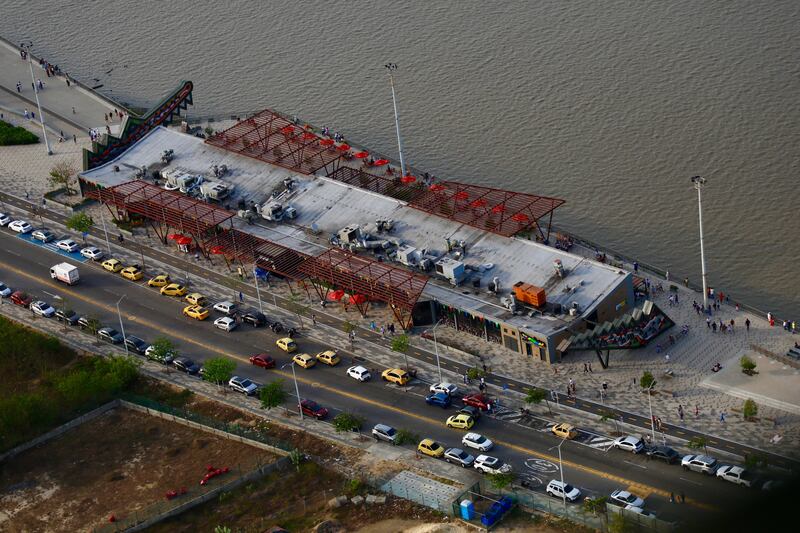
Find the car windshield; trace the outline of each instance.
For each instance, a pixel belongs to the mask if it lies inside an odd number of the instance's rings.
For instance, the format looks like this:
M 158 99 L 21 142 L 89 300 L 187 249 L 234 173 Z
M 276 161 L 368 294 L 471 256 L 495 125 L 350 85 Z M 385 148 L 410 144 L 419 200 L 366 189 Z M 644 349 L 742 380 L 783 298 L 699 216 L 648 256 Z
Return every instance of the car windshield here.
M 636 496 L 632 494 L 627 494 L 627 496 L 621 495 L 622 499 L 630 503 L 634 502 L 636 500 Z
M 481 435 L 477 435 L 473 438 L 474 442 L 481 444 L 480 443 L 486 442 L 487 438 Z
M 252 384 L 251 380 L 245 379 L 240 382 L 240 384 L 241 386 L 247 388 L 251 386 Z
M 384 428 L 384 433 L 389 436 L 392 436 L 396 434 L 397 432 L 394 428 L 390 427 L 385 429 Z
M 563 487 L 564 492 L 568 493 L 572 491 L 574 489 L 571 485 L 567 484 Z

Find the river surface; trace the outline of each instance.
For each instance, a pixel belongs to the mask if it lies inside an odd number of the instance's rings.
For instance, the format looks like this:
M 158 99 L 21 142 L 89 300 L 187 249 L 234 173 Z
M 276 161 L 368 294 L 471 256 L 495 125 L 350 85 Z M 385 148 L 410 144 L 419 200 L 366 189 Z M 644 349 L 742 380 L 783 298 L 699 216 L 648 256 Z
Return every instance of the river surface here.
M 800 1 L 759 2 L 737 0 L 606 2 L 583 0 L 568 2 L 433 2 L 427 1 L 307 2 L 0 0 L 0 34 L 13 41 L 33 40 L 34 51 L 89 85 L 103 84 L 102 93 L 133 105 L 150 106 L 185 78 L 194 81 L 194 115 L 222 115 L 251 112 L 270 107 L 334 129 L 383 153 L 396 154 L 391 96 L 384 63 L 398 63 L 396 79 L 406 157 L 410 163 L 439 177 L 563 198 L 568 202 L 555 213 L 556 225 L 697 282 L 701 281 L 696 195 L 689 178 L 699 173 L 708 179 L 703 198 L 706 253 L 710 285 L 763 310 L 800 320 L 800 190 L 797 183 L 800 166 Z

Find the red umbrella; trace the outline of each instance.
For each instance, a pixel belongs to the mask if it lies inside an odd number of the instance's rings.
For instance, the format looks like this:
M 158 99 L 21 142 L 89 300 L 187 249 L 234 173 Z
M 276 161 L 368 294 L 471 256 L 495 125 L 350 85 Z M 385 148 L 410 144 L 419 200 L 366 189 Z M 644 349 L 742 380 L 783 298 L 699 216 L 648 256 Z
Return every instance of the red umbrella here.
M 381 166 L 385 165 L 389 163 L 389 160 L 385 159 L 377 159 L 373 164 L 373 166 Z
M 342 151 L 347 151 L 351 149 L 350 145 L 346 144 L 342 144 L 338 146 L 337 145 L 337 150 Z
M 287 135 L 293 132 L 295 128 L 291 125 L 287 125 L 280 130 L 283 134 Z
M 304 132 L 302 136 L 303 140 L 312 140 L 316 138 L 317 137 L 316 134 L 315 134 L 311 132 Z
M 338 301 L 342 299 L 346 293 L 342 290 L 336 290 L 328 295 L 328 299 L 334 301 Z
M 175 240 L 177 244 L 182 245 L 186 245 L 191 244 L 192 240 L 192 238 L 187 236 L 181 236 L 180 238 L 176 239 Z
M 487 203 L 488 202 L 484 199 L 476 199 L 475 201 L 471 202 L 470 206 L 473 208 L 477 208 L 484 207 Z
M 332 139 L 328 138 L 324 138 L 320 140 L 320 145 L 325 146 L 329 146 L 333 145 L 335 141 Z
M 215 245 L 217 246 L 214 246 L 209 250 L 211 254 L 217 255 L 221 255 L 224 254 L 224 247 L 219 245 Z
M 440 192 L 445 190 L 447 188 L 443 185 L 439 184 L 432 184 L 429 188 L 430 191 L 435 192 Z
M 467 192 L 465 191 L 461 191 L 456 193 L 453 197 L 455 200 L 459 200 L 463 201 L 467 200 L 469 196 Z
M 504 204 L 497 204 L 492 208 L 492 212 L 497 214 L 501 213 L 505 211 L 505 207 Z
M 171 240 L 176 240 L 181 238 L 184 236 L 181 234 L 170 234 L 166 237 Z
M 416 178 L 411 175 L 407 175 L 402 177 L 400 181 L 405 184 L 410 184 L 416 182 Z
M 359 305 L 363 303 L 367 300 L 366 296 L 362 294 L 355 294 L 350 297 L 350 302 Z
M 512 220 L 522 223 L 527 222 L 530 220 L 529 216 L 523 213 L 517 213 L 512 216 Z
M 369 156 L 369 152 L 365 151 L 361 151 L 354 154 L 354 157 L 358 159 L 362 159 L 367 157 Z

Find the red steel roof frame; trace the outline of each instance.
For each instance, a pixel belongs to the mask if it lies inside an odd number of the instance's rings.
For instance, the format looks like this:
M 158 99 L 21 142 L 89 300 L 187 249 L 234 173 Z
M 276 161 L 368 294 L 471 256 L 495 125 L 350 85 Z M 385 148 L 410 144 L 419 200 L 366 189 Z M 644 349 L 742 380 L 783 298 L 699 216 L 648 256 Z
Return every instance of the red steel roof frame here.
M 557 198 L 547 197 L 449 181 L 438 181 L 437 185 L 444 187 L 443 191 L 428 188 L 408 204 L 412 207 L 436 215 L 504 236 L 510 236 L 534 227 L 541 233 L 538 221 L 552 212 L 566 201 Z M 527 216 L 527 220 L 517 220 Z
M 334 148 L 321 146 L 318 137 L 305 139 L 303 133 L 307 132 L 281 115 L 269 109 L 266 109 L 205 140 L 208 144 L 259 160 L 305 174 L 312 175 L 322 168 L 328 173 L 336 169 L 343 154 Z
M 206 249 L 210 251 L 214 246 L 221 246 L 225 255 L 247 263 L 253 263 L 267 270 L 294 280 L 300 280 L 306 277 L 305 273 L 299 270 L 299 266 L 312 256 L 308 255 L 290 248 L 239 230 L 234 228 L 222 231 L 209 239 L 205 242 Z
M 165 190 L 152 184 L 139 180 L 134 180 L 104 189 L 87 190 L 86 195 L 108 205 L 112 205 L 121 210 L 140 215 L 180 231 L 197 235 L 215 227 L 233 217 L 233 213 L 205 202 L 194 199 L 182 194 Z
M 313 279 L 329 283 L 352 294 L 363 294 L 372 299 L 382 301 L 409 312 L 411 311 L 422 293 L 428 281 L 428 277 L 362 256 L 356 255 L 334 247 L 325 252 L 304 262 L 299 268 Z
M 391 197 L 405 202 L 409 202 L 426 193 L 426 188 L 420 181 L 412 185 L 402 184 L 399 174 L 393 178 L 372 174 L 363 170 L 347 166 L 341 166 L 333 172 L 327 175 L 328 178 L 359 188 L 375 192 L 382 195 Z

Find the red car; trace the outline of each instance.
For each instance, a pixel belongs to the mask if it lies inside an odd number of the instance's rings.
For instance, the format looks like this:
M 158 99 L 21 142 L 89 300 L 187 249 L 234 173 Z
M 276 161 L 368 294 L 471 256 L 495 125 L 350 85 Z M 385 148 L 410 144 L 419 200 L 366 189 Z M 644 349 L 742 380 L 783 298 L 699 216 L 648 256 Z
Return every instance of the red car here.
M 328 410 L 315 402 L 311 400 L 303 400 L 300 405 L 303 413 L 305 415 L 317 418 L 319 420 L 324 419 L 328 414 Z
M 250 364 L 267 369 L 275 367 L 275 360 L 270 356 L 266 354 L 257 354 L 249 358 Z
M 32 301 L 32 297 L 26 293 L 22 291 L 17 291 L 12 294 L 10 298 L 11 302 L 17 305 L 25 307 L 29 307 Z
M 483 394 L 472 394 L 463 397 L 462 400 L 464 405 L 472 406 L 484 411 L 488 410 L 488 404 L 493 401 L 487 396 Z

